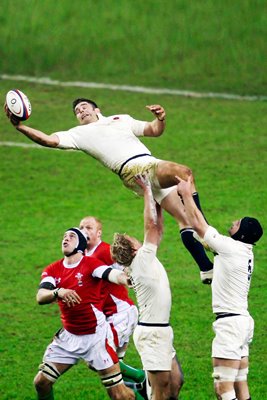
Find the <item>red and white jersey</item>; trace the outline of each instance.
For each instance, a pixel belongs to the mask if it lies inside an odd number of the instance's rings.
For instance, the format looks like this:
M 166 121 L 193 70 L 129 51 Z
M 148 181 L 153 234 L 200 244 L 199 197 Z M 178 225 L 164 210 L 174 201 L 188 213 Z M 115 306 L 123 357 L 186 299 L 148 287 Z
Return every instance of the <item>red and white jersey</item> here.
M 52 283 L 55 287 L 75 290 L 82 300 L 80 304 L 76 304 L 72 307 L 68 307 L 59 297 L 58 302 L 61 313 L 61 320 L 64 327 L 68 332 L 77 335 L 82 335 L 95 333 L 96 327 L 105 321 L 105 316 L 103 312 L 103 304 L 105 295 L 101 287 L 105 281 L 101 279 L 104 271 L 109 268 L 101 261 L 92 257 L 83 257 L 78 263 L 71 265 L 64 264 L 64 259 L 59 260 L 51 264 L 45 268 L 42 274 L 42 278 L 41 283 L 48 282 Z
M 104 281 L 103 284 L 102 289 L 105 294 L 108 294 L 105 300 L 103 308 L 104 312 L 107 318 L 116 313 L 123 312 L 135 303 L 129 298 L 127 288 L 122 285 L 115 284 L 108 281 Z M 85 255 L 93 256 L 104 262 L 107 265 L 113 265 L 114 268 L 116 268 L 114 262 L 111 257 L 110 250 L 110 245 L 104 242 L 100 242 L 97 246 Z

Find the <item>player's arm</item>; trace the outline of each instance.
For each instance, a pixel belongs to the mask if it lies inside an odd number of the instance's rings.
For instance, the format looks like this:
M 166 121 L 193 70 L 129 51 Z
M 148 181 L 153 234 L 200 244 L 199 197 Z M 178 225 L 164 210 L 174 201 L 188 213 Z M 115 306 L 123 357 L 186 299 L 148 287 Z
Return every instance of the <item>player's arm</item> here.
M 58 288 L 54 287 L 51 283 L 47 282 L 43 282 L 40 286 L 36 296 L 37 303 L 41 305 L 48 304 L 49 304 L 55 301 L 60 298 L 61 298 L 63 302 L 64 302 L 70 307 L 75 306 L 73 305 L 78 304 L 82 301 L 81 300 L 80 296 L 77 294 L 75 290 L 68 289 L 62 288 Z
M 147 122 L 145 126 L 144 132 L 144 136 L 148 136 L 155 137 L 160 136 L 163 132 L 165 128 L 165 123 L 166 113 L 163 107 L 159 105 L 149 105 L 145 107 L 152 112 L 156 118 L 151 122 Z
M 14 127 L 20 132 L 36 143 L 37 143 L 43 146 L 50 147 L 57 147 L 59 143 L 59 139 L 57 135 L 56 134 L 48 135 L 43 132 L 27 126 L 22 123 L 19 119 L 10 112 L 5 103 L 4 109 L 7 116 Z
M 128 284 L 128 278 L 124 271 L 113 268 L 110 266 L 104 265 L 100 265 L 93 271 L 92 276 L 98 278 L 103 279 L 116 284 L 127 286 Z
M 144 197 L 144 241 L 154 244 L 158 246 L 161 239 L 163 227 L 162 219 L 162 215 L 161 206 L 157 205 L 154 199 L 150 183 L 146 175 L 137 175 L 135 177 L 136 182 L 140 187 L 143 191 Z
M 192 177 L 191 175 L 187 181 L 185 181 L 181 177 L 176 176 L 178 183 L 177 190 L 178 194 L 182 199 L 184 206 L 185 210 L 189 223 L 201 238 L 203 238 L 209 226 L 205 220 L 202 214 L 197 207 L 192 196 L 192 192 L 191 188 L 192 182 Z

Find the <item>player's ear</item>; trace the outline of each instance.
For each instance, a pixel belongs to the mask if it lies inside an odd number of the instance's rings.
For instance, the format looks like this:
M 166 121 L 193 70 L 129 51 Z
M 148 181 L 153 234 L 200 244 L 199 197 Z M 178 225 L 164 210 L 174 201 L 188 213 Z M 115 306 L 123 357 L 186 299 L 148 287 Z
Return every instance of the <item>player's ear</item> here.
M 101 113 L 101 112 L 100 108 L 96 108 L 93 110 L 97 113 Z

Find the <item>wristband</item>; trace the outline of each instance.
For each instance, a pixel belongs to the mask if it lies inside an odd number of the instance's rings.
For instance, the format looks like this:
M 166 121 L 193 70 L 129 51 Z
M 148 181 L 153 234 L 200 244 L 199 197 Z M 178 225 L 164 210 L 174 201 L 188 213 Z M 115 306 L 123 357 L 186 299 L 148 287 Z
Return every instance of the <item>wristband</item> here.
M 158 118 L 157 119 L 162 122 L 165 121 L 165 118 L 162 119 Z
M 53 292 L 54 298 L 58 298 L 58 293 L 60 289 L 61 288 L 56 288 Z

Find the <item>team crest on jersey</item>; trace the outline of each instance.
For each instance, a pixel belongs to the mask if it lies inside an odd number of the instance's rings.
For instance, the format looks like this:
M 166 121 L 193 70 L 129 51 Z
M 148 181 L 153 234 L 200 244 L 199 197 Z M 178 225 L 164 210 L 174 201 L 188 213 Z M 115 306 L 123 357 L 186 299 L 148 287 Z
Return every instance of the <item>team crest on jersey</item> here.
M 61 278 L 55 278 L 56 286 L 58 286 L 61 280 Z
M 83 274 L 81 274 L 80 272 L 76 274 L 75 277 L 77 278 L 78 282 L 78 286 L 82 286 L 83 284 L 82 280 Z

